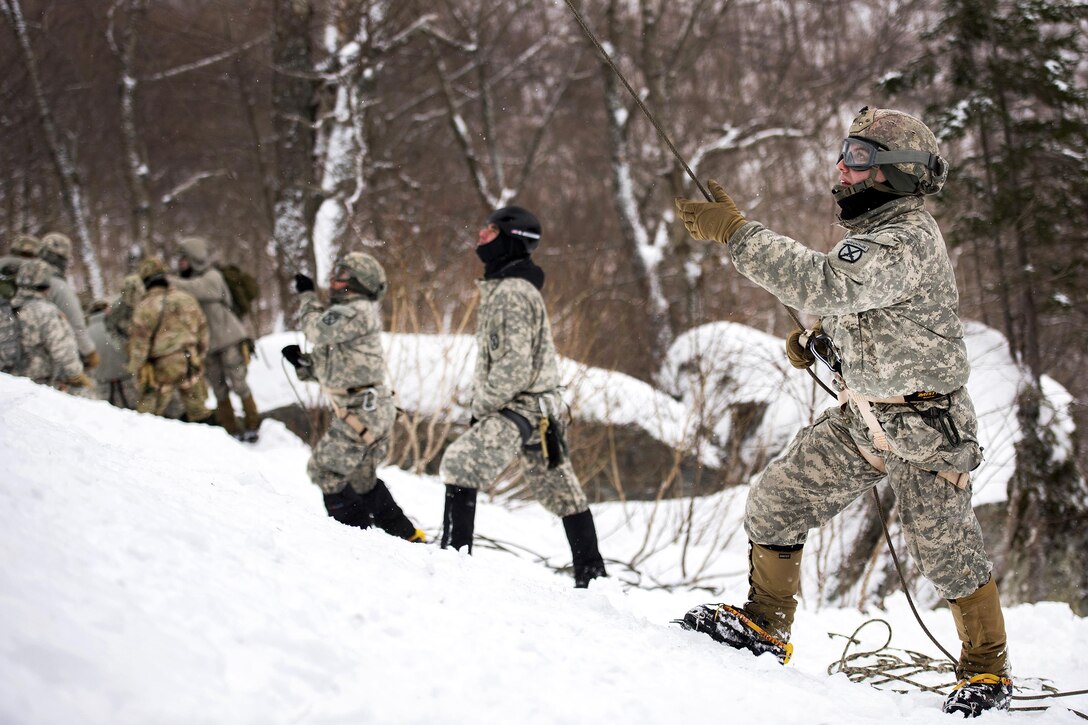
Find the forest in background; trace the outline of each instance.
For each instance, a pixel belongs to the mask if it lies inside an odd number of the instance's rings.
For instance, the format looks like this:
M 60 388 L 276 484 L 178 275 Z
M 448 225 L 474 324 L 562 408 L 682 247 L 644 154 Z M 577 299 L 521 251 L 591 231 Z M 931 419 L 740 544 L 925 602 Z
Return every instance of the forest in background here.
M 66 232 L 75 242 L 74 281 L 96 298 L 115 293 L 134 260 L 150 252 L 173 260 L 177 240 L 190 234 L 208 237 L 222 262 L 238 264 L 258 277 L 263 295 L 248 323 L 255 337 L 294 325 L 291 279 L 299 271 L 324 278 L 336 254 L 368 249 L 385 265 L 392 286 L 383 308 L 388 330 L 401 332 L 471 332 L 479 263 L 472 251 L 476 231 L 493 208 L 515 202 L 538 213 L 545 233 L 536 258 L 548 274 L 544 292 L 561 354 L 654 383 L 668 348 L 685 330 L 727 319 L 783 338 L 794 325 L 783 306 L 738 275 L 721 246 L 692 242 L 674 216 L 672 198 L 699 194 L 681 165 L 579 27 L 567 3 L 556 0 L 113 0 L 0 0 L 0 234 L 5 248 L 17 233 Z M 1016 446 L 1017 469 L 996 522 L 1003 592 L 1022 602 L 1059 595 L 1069 601 L 1088 602 L 1087 381 L 1082 373 L 1088 356 L 1088 5 L 1034 0 L 571 0 L 699 179 L 719 179 L 748 216 L 824 252 L 841 236 L 831 195 L 837 150 L 848 122 L 863 105 L 895 107 L 922 117 L 937 134 L 952 171 L 942 194 L 928 201 L 945 234 L 960 283 L 962 315 L 1001 330 L 1027 374 L 1016 412 L 1024 437 Z M 1068 457 L 1040 393 L 1044 374 L 1071 391 L 1078 430 Z M 614 470 L 617 448 L 637 459 L 645 451 L 621 430 L 574 435 Z M 450 419 L 411 422 L 428 434 L 427 455 L 434 457 L 450 432 Z M 880 531 L 873 529 L 851 544 L 854 561 L 875 561 Z M 729 411 L 738 427 L 762 411 L 741 407 Z M 737 481 L 704 481 L 703 493 Z M 683 474 L 678 451 L 669 477 Z
M 0 227 L 4 238 L 59 229 L 74 238 L 76 283 L 100 297 L 116 291 L 133 258 L 151 252 L 171 258 L 178 238 L 208 236 L 222 261 L 238 263 L 259 277 L 263 296 L 250 322 L 255 336 L 292 323 L 291 277 L 297 270 L 321 276 L 341 250 L 368 248 L 386 265 L 392 288 L 384 309 L 389 330 L 434 332 L 470 330 L 478 262 L 471 250 L 476 230 L 491 209 L 512 202 L 535 210 L 545 226 L 538 260 L 549 274 L 545 294 L 559 347 L 569 357 L 652 381 L 668 345 L 682 332 L 709 321 L 730 319 L 783 337 L 794 324 L 777 301 L 736 274 L 721 247 L 693 242 L 674 218 L 672 198 L 700 193 L 610 69 L 601 60 L 563 2 L 448 0 L 432 3 L 380 0 L 0 0 L 6 39 L 0 49 Z M 962 315 L 999 328 L 1033 376 L 1051 375 L 1074 393 L 1080 431 L 1088 430 L 1085 402 L 1088 203 L 1088 10 L 1079 3 L 983 0 L 834 2 L 715 0 L 595 0 L 575 4 L 700 179 L 718 178 L 749 216 L 823 251 L 840 237 L 831 196 L 836 150 L 848 121 L 862 105 L 892 105 L 925 118 L 938 134 L 953 171 L 943 193 L 930 203 L 945 232 L 960 281 Z M 1077 446 L 1082 469 L 1088 446 Z

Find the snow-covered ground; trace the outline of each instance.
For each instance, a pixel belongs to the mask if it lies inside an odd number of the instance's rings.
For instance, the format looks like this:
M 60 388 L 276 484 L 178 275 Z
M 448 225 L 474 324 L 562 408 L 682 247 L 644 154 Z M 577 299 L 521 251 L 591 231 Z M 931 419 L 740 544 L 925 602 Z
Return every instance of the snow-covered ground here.
M 276 421 L 265 421 L 255 447 L 237 443 L 221 430 L 135 414 L 0 374 L 0 723 L 775 723 L 947 723 L 938 694 L 885 692 L 826 671 L 843 653 L 844 637 L 874 615 L 892 624 L 892 646 L 938 656 L 899 596 L 889 600 L 887 612 L 816 608 L 803 600 L 794 632 L 795 658 L 788 666 L 738 653 L 668 623 L 690 607 L 710 600 L 742 601 L 746 589 L 744 536 L 737 528 L 744 488 L 701 500 L 593 506 L 612 577 L 580 592 L 570 585 L 569 556 L 560 522 L 532 503 L 480 497 L 477 551 L 471 557 L 340 525 L 325 516 L 319 493 L 304 475 L 308 449 Z M 1015 675 L 1034 692 L 1043 678 L 1062 691 L 1088 687 L 1088 623 L 1059 603 L 1013 606 L 1006 613 Z M 441 520 L 442 486 L 435 480 L 385 468 L 381 474 L 407 513 L 434 538 Z M 1035 723 L 1083 723 L 1062 706 L 1088 711 L 1088 696 L 1061 700 L 1045 713 L 1020 713 L 1016 719 Z M 951 617 L 941 610 L 923 612 L 924 621 L 948 649 L 959 649 Z M 724 593 L 659 587 L 699 572 Z M 869 649 L 883 643 L 883 633 L 871 625 L 859 635 Z M 676 535 L 689 516 L 697 521 L 692 542 Z M 270 377 L 278 361 L 265 355 Z

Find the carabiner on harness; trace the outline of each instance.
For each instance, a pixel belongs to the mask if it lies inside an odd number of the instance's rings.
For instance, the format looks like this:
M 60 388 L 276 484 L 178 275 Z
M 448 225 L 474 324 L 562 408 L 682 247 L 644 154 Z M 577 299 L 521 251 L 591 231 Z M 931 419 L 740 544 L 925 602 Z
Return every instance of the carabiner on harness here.
M 832 372 L 837 374 L 841 373 L 841 360 L 831 338 L 821 330 L 810 336 L 807 345 L 809 351 Z

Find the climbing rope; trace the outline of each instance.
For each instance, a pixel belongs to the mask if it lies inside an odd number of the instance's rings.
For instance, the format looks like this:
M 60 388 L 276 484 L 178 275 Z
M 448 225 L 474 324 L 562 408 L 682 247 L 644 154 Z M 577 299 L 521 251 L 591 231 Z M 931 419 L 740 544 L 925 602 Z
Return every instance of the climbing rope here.
M 892 627 L 886 620 L 875 618 L 864 622 L 849 636 L 829 632 L 829 638 L 841 637 L 847 640 L 840 658 L 827 667 L 828 675 L 843 673 L 854 683 L 866 683 L 877 689 L 887 688 L 892 692 L 903 693 L 913 689 L 945 696 L 956 686 L 955 662 L 934 658 L 918 652 L 890 647 L 892 636 Z M 887 630 L 883 644 L 875 648 L 851 652 L 851 647 L 860 647 L 859 633 L 865 628 L 877 624 L 881 625 Z M 1039 687 L 1044 693 L 1035 695 L 1013 695 L 1011 699 L 1019 701 L 1065 697 L 1088 694 L 1088 690 L 1060 692 L 1046 681 L 1039 679 Z M 953 681 L 930 685 L 919 678 L 931 679 L 937 676 L 944 677 L 952 674 Z M 1056 705 L 1029 707 L 1011 707 L 1010 711 L 1044 711 Z M 1082 719 L 1088 720 L 1088 715 L 1074 709 L 1066 708 Z M 907 689 L 897 689 L 902 685 Z

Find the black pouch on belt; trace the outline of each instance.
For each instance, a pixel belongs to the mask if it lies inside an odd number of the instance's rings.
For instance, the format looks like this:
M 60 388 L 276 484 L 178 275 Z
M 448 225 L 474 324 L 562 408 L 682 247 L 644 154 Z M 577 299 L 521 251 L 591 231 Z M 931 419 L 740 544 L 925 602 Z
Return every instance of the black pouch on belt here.
M 546 447 L 547 452 L 546 456 L 549 468 L 555 468 L 567 458 L 568 454 L 567 446 L 561 429 L 557 421 L 553 417 L 549 416 L 543 443 Z

